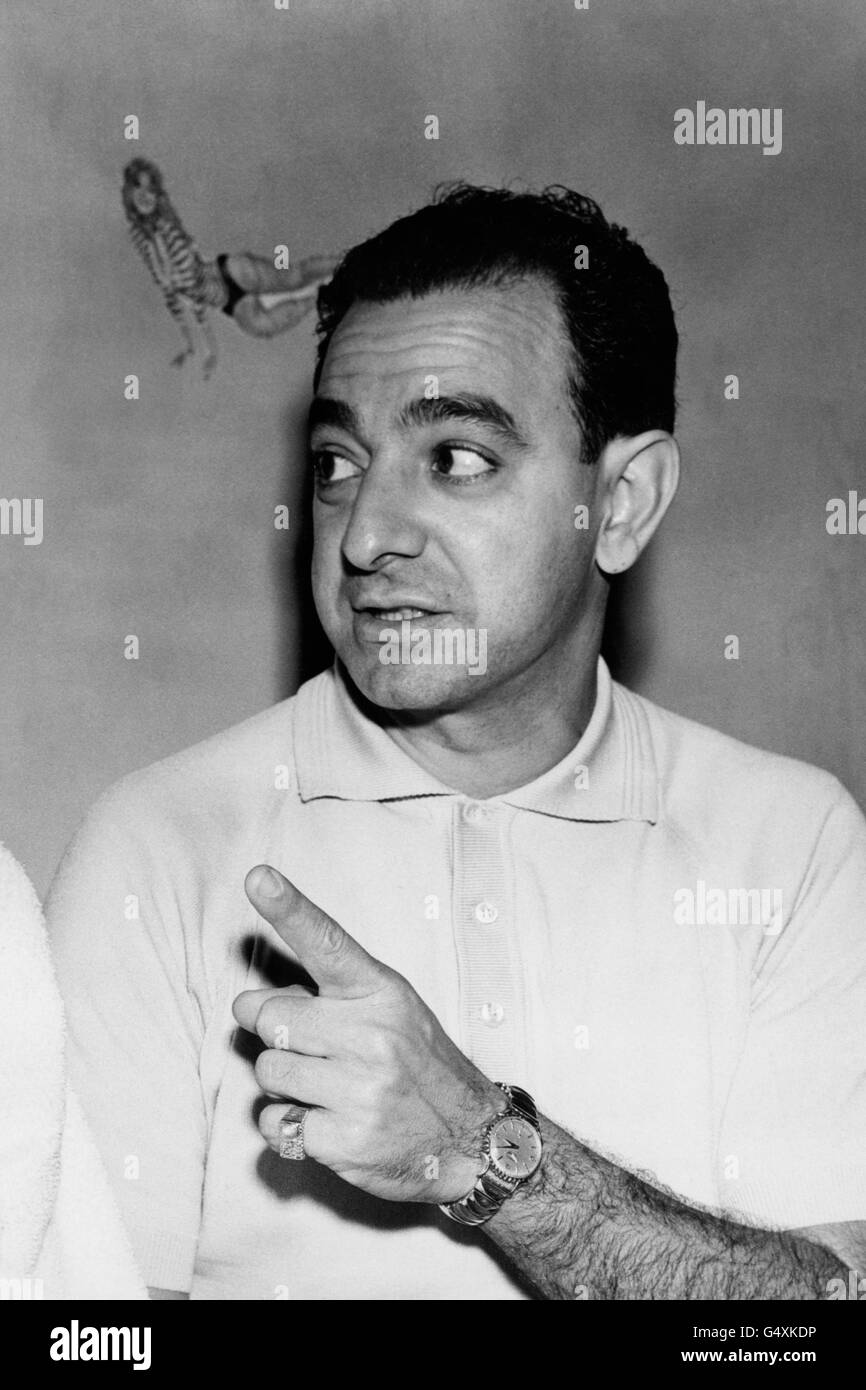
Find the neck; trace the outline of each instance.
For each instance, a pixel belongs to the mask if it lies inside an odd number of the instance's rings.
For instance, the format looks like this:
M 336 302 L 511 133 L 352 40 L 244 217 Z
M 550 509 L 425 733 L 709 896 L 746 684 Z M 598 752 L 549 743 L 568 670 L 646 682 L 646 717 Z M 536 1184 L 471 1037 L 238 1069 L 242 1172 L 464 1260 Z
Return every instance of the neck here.
M 400 712 L 378 712 L 379 720 L 394 742 L 443 784 L 478 800 L 506 793 L 528 784 L 561 761 L 575 746 L 588 725 L 596 700 L 597 645 L 578 662 L 562 671 L 529 671 L 517 685 L 510 685 L 506 694 L 495 690 L 471 706 L 422 720 L 408 720 Z

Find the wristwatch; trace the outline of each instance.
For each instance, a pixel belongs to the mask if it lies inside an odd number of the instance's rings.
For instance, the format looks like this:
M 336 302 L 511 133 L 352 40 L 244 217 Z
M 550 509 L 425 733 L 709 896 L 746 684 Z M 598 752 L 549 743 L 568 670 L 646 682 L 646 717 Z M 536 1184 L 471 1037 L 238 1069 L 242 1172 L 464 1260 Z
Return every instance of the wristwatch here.
M 463 1198 L 447 1204 L 440 1204 L 440 1209 L 452 1219 L 463 1225 L 476 1226 L 483 1224 L 499 1211 L 505 1200 L 516 1192 L 537 1170 L 541 1162 L 543 1146 L 534 1100 L 527 1092 L 515 1086 L 497 1082 L 510 1103 L 487 1126 L 484 1132 L 482 1147 L 483 1168 L 472 1192 Z

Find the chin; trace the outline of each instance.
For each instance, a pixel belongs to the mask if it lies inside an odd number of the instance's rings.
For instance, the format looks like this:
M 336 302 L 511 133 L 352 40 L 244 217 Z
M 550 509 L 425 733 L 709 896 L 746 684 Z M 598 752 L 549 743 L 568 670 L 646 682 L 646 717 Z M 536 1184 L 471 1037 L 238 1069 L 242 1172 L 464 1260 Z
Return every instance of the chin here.
M 382 664 L 376 652 L 373 656 L 352 649 L 337 652 L 356 688 L 370 703 L 384 710 L 438 713 L 466 706 L 486 685 L 485 675 L 471 676 L 466 667 L 398 664 Z

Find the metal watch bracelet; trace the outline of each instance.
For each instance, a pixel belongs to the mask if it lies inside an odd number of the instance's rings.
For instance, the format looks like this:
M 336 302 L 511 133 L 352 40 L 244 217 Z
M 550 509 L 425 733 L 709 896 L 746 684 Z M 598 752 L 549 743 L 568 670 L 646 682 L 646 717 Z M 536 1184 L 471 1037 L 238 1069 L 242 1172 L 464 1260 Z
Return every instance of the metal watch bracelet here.
M 510 1184 L 499 1179 L 496 1174 L 490 1171 L 488 1155 L 488 1166 L 478 1177 L 472 1191 L 464 1197 L 453 1202 L 440 1205 L 440 1209 L 456 1223 L 468 1226 L 478 1226 L 487 1222 L 499 1211 L 505 1200 L 519 1188 L 521 1181 Z M 537 1128 L 538 1122 L 536 1106 L 530 1095 L 520 1088 L 504 1083 L 496 1083 L 510 1102 L 507 1108 L 497 1114 L 485 1127 L 485 1137 L 489 1134 L 495 1124 L 515 1111 Z

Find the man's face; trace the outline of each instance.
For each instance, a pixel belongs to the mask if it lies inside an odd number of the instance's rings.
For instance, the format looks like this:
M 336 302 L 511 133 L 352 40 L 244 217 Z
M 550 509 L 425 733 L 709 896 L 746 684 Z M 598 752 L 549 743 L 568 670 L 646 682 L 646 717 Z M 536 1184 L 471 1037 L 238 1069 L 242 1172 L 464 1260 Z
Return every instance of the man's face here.
M 358 689 L 375 704 L 389 710 L 442 713 L 479 704 L 495 707 L 536 687 L 542 702 L 555 698 L 557 678 L 572 678 L 576 656 L 604 601 L 593 561 L 595 469 L 579 464 L 581 435 L 567 396 L 568 342 L 553 291 L 540 280 L 527 279 L 509 288 L 454 290 L 383 304 L 356 303 L 332 335 L 312 411 L 310 441 L 315 472 L 313 590 L 322 625 Z M 465 633 L 465 664 L 458 639 L 443 639 L 436 661 L 436 629 Z M 590 506 L 590 529 L 575 529 L 575 507 Z

